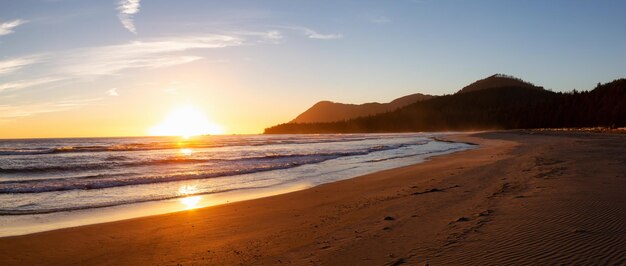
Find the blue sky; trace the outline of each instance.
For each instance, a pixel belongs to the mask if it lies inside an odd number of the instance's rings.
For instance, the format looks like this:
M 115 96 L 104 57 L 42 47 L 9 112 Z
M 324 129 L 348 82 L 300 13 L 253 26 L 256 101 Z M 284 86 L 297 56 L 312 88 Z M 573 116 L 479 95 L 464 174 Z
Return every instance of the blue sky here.
M 1 0 L 0 5 L 0 136 L 12 136 L 21 127 L 37 130 L 43 119 L 56 119 L 58 123 L 110 124 L 115 119 L 119 126 L 108 134 L 140 134 L 139 130 L 163 115 L 159 110 L 183 103 L 198 105 L 233 133 L 259 133 L 264 126 L 287 121 L 317 101 L 324 100 L 357 103 L 376 101 L 384 102 L 411 93 L 445 94 L 452 93 L 475 80 L 497 73 L 510 74 L 556 91 L 593 88 L 595 84 L 626 76 L 625 1 L 448 1 L 414 0 L 384 1 L 291 1 L 109 0 L 95 1 L 73 0 Z

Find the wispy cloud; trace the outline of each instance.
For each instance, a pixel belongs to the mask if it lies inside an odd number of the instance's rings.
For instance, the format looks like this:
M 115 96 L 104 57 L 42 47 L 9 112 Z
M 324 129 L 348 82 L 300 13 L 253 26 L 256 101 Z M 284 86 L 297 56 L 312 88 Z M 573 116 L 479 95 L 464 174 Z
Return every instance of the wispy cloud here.
M 274 30 L 270 30 L 272 31 L 265 32 L 265 38 L 274 40 L 283 39 L 283 36 L 280 31 Z
M 62 64 L 61 70 L 67 74 L 79 76 L 97 76 L 117 74 L 123 70 L 135 68 L 151 69 L 183 64 L 203 59 L 201 56 L 179 54 L 183 52 L 194 49 L 208 49 L 229 47 L 243 45 L 244 39 L 235 36 L 225 35 L 205 35 L 203 36 L 194 36 L 147 40 L 148 41 L 136 41 L 125 44 L 87 48 L 73 51 L 65 54 L 59 60 Z
M 25 56 L 27 57 L 12 58 L 10 59 L 0 60 L 0 75 L 12 73 L 28 65 L 33 64 L 37 62 L 39 58 L 39 56 Z
M 34 86 L 40 85 L 57 81 L 61 80 L 61 78 L 47 77 L 43 77 L 45 78 L 38 78 L 27 80 L 20 80 L 12 81 L 4 83 L 0 83 L 0 93 L 4 92 L 5 91 L 10 91 L 22 89 L 29 87 Z
M 326 33 L 328 34 L 317 32 L 317 31 L 307 27 L 299 26 L 274 25 L 273 27 L 298 32 L 303 35 L 307 37 L 307 38 L 321 40 L 334 40 L 343 38 L 343 34 L 339 33 Z M 282 38 L 282 34 L 279 35 L 281 39 Z
M 134 24 L 134 15 L 139 12 L 140 4 L 140 0 L 119 0 L 117 9 L 119 13 L 118 12 L 118 17 L 120 21 L 125 28 L 131 32 L 135 34 L 137 33 L 136 28 Z
M 280 43 L 281 40 L 285 38 L 281 31 L 275 30 L 269 30 L 267 31 L 239 31 L 233 32 L 233 35 L 244 37 L 254 37 L 258 43 L 273 43 L 275 44 Z
M 370 22 L 374 23 L 375 24 L 386 24 L 391 22 L 391 19 L 387 18 L 389 17 L 381 16 L 377 16 L 379 17 L 375 17 L 371 19 L 370 18 Z
M 307 37 L 312 39 L 327 40 L 340 39 L 344 36 L 340 33 L 323 34 L 318 32 L 317 32 L 309 28 L 303 27 L 298 27 L 300 28 L 295 28 L 301 30 Z
M 267 31 L 269 32 L 251 32 L 226 35 L 196 35 L 192 36 L 149 39 L 121 44 L 76 49 L 44 55 L 34 55 L 0 61 L 0 75 L 6 75 L 10 77 L 17 70 L 25 66 L 45 64 L 48 69 L 46 76 L 36 76 L 0 82 L 0 93 L 19 90 L 42 85 L 62 80 L 70 80 L 91 79 L 103 76 L 118 75 L 129 69 L 153 69 L 184 64 L 203 59 L 203 57 L 191 52 L 200 49 L 212 49 L 239 46 L 246 44 L 254 44 L 261 40 L 283 38 L 278 32 Z M 40 59 L 45 57 L 45 61 Z
M 73 109 L 88 105 L 101 100 L 101 98 L 91 98 L 87 99 L 70 99 L 55 101 L 41 103 L 31 104 L 9 105 L 0 105 L 0 122 L 4 122 L 15 119 L 45 113 L 64 111 Z
M 6 93 L 33 87 L 65 85 L 60 81 L 75 83 L 83 81 L 92 81 L 103 76 L 118 75 L 133 75 L 129 70 L 145 70 L 173 66 L 196 61 L 204 58 L 201 50 L 241 46 L 283 39 L 282 33 L 275 30 L 254 32 L 234 32 L 222 34 L 205 34 L 171 37 L 151 38 L 113 45 L 80 48 L 46 54 L 32 55 L 20 58 L 13 58 L 0 61 L 0 73 L 2 77 L 0 84 L 0 97 L 10 97 L 15 95 Z M 79 108 L 97 100 L 103 100 L 103 98 L 82 100 L 65 100 L 52 102 L 34 103 L 18 105 L 10 104 L 0 105 L 0 120 L 15 119 L 22 117 Z M 44 75 L 36 74 L 39 72 L 18 73 L 18 70 L 32 65 L 46 70 Z M 103 92 L 110 96 L 119 96 L 119 89 L 113 88 Z M 174 89 L 168 93 L 177 93 Z
M 284 37 L 280 31 L 275 30 L 271 30 L 266 32 L 251 33 L 254 35 L 260 36 L 262 38 L 262 42 L 263 41 L 274 43 L 279 43 Z
M 119 96 L 119 95 L 117 91 L 117 88 L 113 88 L 106 91 L 106 93 L 107 95 L 117 97 L 115 96 Z
M 13 33 L 14 31 L 13 29 L 23 24 L 29 22 L 25 20 L 18 19 L 16 20 L 8 21 L 4 22 L 0 22 L 0 36 L 7 35 Z

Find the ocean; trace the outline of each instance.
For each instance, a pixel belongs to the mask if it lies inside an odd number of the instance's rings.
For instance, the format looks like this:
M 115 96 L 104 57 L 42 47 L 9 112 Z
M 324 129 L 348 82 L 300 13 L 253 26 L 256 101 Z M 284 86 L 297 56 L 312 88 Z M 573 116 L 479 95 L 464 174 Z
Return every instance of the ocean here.
M 65 213 L 149 202 L 156 202 L 237 191 L 265 190 L 299 184 L 304 188 L 354 177 L 365 174 L 422 162 L 429 157 L 472 148 L 470 144 L 439 141 L 435 138 L 443 134 L 408 133 L 404 134 L 359 134 L 198 136 L 187 140 L 177 137 L 78 138 L 0 140 L 0 225 L 7 226 L 24 220 L 23 216 L 43 217 L 47 214 Z

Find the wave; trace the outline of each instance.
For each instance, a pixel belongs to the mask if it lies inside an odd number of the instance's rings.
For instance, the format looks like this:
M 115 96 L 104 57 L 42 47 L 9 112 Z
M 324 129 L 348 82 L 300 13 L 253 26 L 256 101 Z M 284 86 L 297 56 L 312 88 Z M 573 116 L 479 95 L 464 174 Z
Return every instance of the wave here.
M 156 160 L 152 161 L 118 164 L 114 166 L 145 166 L 175 163 L 204 163 L 198 166 L 203 169 L 195 169 L 190 173 L 175 173 L 163 175 L 113 174 L 106 174 L 64 178 L 8 181 L 0 182 L 0 194 L 23 193 L 37 193 L 57 191 L 78 190 L 99 189 L 123 186 L 148 184 L 210 178 L 246 174 L 290 168 L 308 164 L 314 164 L 342 157 L 364 155 L 378 151 L 396 149 L 408 146 L 422 145 L 428 142 L 416 142 L 411 144 L 382 145 L 355 151 L 327 153 L 297 154 L 273 154 L 262 156 L 233 159 L 207 159 Z M 35 172 L 75 170 L 100 170 L 112 166 L 104 164 L 84 164 L 82 165 L 66 165 L 20 168 L 0 169 L 0 173 L 23 172 Z
M 255 173 L 265 171 L 284 169 L 302 165 L 305 163 L 293 163 L 291 164 L 286 164 L 262 167 L 250 169 L 238 169 L 218 172 L 179 174 L 160 176 L 126 176 L 119 178 L 112 178 L 86 179 L 82 178 L 80 179 L 72 178 L 48 180 L 41 182 L 40 180 L 32 181 L 22 181 L 2 183 L 2 187 L 0 187 L 0 194 L 29 193 L 37 193 L 59 191 L 100 189 L 124 186 L 149 184 L 180 181 L 212 178 Z
M 357 138 L 353 137 L 348 138 L 326 139 L 314 139 L 290 138 L 277 140 L 249 141 L 236 141 L 238 142 L 223 141 L 219 143 L 198 141 L 172 142 L 158 142 L 136 143 L 101 145 L 84 145 L 41 148 L 0 148 L 0 156 L 25 155 L 40 155 L 70 153 L 93 152 L 124 152 L 139 151 L 162 150 L 188 148 L 193 149 L 229 147 L 248 146 L 259 146 L 289 144 L 309 144 L 362 141 L 375 138 L 361 137 Z
M 67 211 L 73 211 L 100 208 L 111 207 L 132 204 L 154 201 L 182 198 L 193 196 L 207 195 L 235 191 L 241 191 L 257 189 L 269 188 L 275 185 L 270 185 L 268 186 L 260 186 L 240 188 L 226 189 L 221 190 L 184 195 L 164 196 L 160 196 L 121 201 L 113 202 L 107 202 L 84 205 L 53 208 L 41 209 L 0 209 L 0 216 L 5 215 L 23 215 L 44 214 Z
M 428 142 L 423 141 L 408 144 L 390 145 L 385 146 L 383 145 L 375 146 L 367 149 L 347 152 L 319 153 L 283 154 L 271 154 L 260 156 L 255 156 L 232 159 L 190 158 L 185 156 L 171 156 L 167 158 L 161 159 L 130 161 L 132 158 L 125 156 L 110 156 L 101 161 L 97 161 L 89 163 L 85 163 L 50 165 L 48 164 L 36 166 L 10 167 L 0 167 L 0 173 L 10 174 L 27 173 L 69 172 L 78 171 L 104 170 L 122 167 L 134 167 L 162 165 L 181 164 L 191 164 L 210 163 L 251 161 L 274 160 L 278 160 L 314 156 L 320 156 L 325 157 L 327 156 L 336 157 L 362 155 L 375 151 L 401 148 L 408 145 L 421 145 Z
M 429 151 L 412 154 L 399 156 L 395 156 L 383 158 L 369 160 L 365 162 L 372 162 L 370 163 L 379 162 L 390 160 L 408 158 L 427 154 L 432 153 L 444 153 L 449 151 L 453 151 L 463 149 L 463 147 L 453 147 L 451 148 L 434 151 Z M 475 144 L 470 144 L 473 145 Z
M 157 150 L 174 149 L 180 149 L 181 145 L 167 144 L 141 144 L 136 144 L 112 145 L 90 146 L 67 146 L 52 148 L 26 149 L 0 149 L 0 155 L 44 155 L 51 154 L 70 153 L 93 152 L 114 152 L 137 151 Z M 218 147 L 220 146 L 202 144 L 204 145 L 185 144 L 184 148 L 203 148 Z
M 118 162 L 105 159 L 105 161 L 88 163 L 54 165 L 29 166 L 19 167 L 0 167 L 0 173 L 10 174 L 27 173 L 38 173 L 61 172 L 89 171 L 94 170 L 102 170 L 113 169 L 121 167 L 144 166 L 187 163 L 202 163 L 212 161 L 205 159 L 200 159 L 177 157 L 170 157 L 172 158 L 142 161 L 128 162 Z
M 54 152 L 50 149 L 0 149 L 0 156 L 19 155 L 33 155 L 50 154 Z

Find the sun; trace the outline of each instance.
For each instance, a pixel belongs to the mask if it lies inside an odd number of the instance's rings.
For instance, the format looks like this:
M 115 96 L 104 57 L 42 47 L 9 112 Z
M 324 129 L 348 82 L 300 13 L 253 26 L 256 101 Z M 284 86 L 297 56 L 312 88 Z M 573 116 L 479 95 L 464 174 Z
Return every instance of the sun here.
M 224 134 L 224 130 L 222 126 L 210 122 L 204 114 L 203 112 L 192 106 L 185 106 L 172 110 L 161 123 L 149 129 L 149 134 L 153 136 L 180 136 L 184 138 L 189 138 L 193 136 L 204 135 L 208 134 L 215 135 Z

